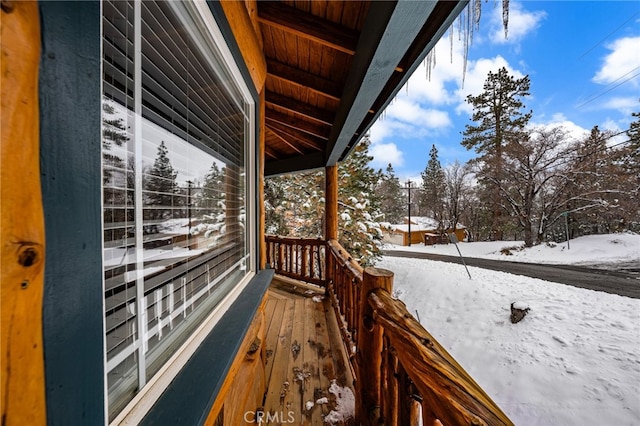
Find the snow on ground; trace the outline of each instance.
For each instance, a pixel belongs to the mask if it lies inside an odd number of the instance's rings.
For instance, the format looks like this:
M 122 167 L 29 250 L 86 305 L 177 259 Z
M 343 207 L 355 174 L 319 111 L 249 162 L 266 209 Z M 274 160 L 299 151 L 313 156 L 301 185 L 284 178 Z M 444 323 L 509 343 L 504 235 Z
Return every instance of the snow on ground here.
M 569 248 L 566 242 L 558 243 L 541 244 L 524 250 L 522 241 L 502 241 L 458 243 L 462 256 L 535 263 L 574 264 L 586 264 L 620 262 L 640 262 L 640 235 L 631 233 L 622 233 L 618 234 L 594 235 L 580 237 L 569 241 Z M 414 244 L 408 247 L 387 244 L 383 249 L 413 251 L 458 256 L 455 244 L 435 245 Z M 507 248 L 510 254 L 501 253 L 502 248 Z
M 421 322 L 460 363 L 517 425 L 640 425 L 640 300 L 553 283 L 537 279 L 471 267 L 472 281 L 468 278 L 462 265 L 418 259 L 385 257 L 377 266 L 395 271 L 394 294 L 406 303 L 411 313 L 418 311 Z M 612 243 L 611 236 L 599 238 L 584 238 L 590 243 L 582 258 L 570 255 L 556 261 L 562 263 L 594 261 L 595 252 L 612 254 L 620 247 L 636 244 L 638 236 L 616 235 L 621 243 Z M 530 311 L 521 322 L 512 325 L 509 319 L 511 302 L 519 302 L 529 306 Z M 571 240 L 571 250 L 580 251 L 581 239 Z M 618 259 L 629 260 L 628 254 L 618 253 Z M 461 250 L 473 245 L 486 243 L 461 244 Z M 546 253 L 537 259 L 550 259 Z

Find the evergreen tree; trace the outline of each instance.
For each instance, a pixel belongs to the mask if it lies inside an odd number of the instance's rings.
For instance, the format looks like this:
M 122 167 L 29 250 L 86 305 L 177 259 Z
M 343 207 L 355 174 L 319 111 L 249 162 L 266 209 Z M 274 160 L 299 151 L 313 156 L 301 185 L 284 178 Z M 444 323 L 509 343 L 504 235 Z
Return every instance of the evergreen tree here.
M 401 188 L 400 182 L 394 171 L 393 166 L 389 163 L 384 174 L 381 174 L 377 189 L 377 193 L 381 196 L 381 210 L 385 216 L 383 221 L 396 224 L 401 223 L 405 212 L 405 203 Z
M 178 172 L 173 169 L 170 161 L 165 143 L 163 140 L 158 148 L 157 155 L 153 165 L 148 172 L 148 177 L 145 183 L 146 197 L 145 204 L 148 206 L 154 206 L 149 211 L 148 219 L 164 219 L 174 217 L 175 207 L 182 206 L 181 197 L 177 197 L 178 187 L 176 180 Z
M 344 161 L 340 163 L 338 168 L 339 236 L 339 242 L 363 267 L 375 264 L 382 256 L 382 233 L 379 223 L 384 217 L 380 210 L 381 198 L 376 192 L 376 187 L 381 175 L 368 165 L 373 158 L 367 153 L 371 142 L 368 135 L 366 135 Z
M 201 215 L 206 222 L 224 222 L 225 204 L 225 168 L 220 169 L 215 161 L 214 161 L 208 173 L 205 175 L 202 187 L 202 193 L 198 202 L 198 209 Z
M 523 113 L 524 105 L 521 99 L 529 95 L 530 81 L 528 76 L 518 79 L 510 75 L 504 66 L 497 73 L 489 72 L 480 95 L 467 97 L 467 102 L 473 106 L 474 111 L 471 119 L 476 125 L 466 125 L 463 134 L 462 145 L 468 149 L 475 148 L 476 152 L 480 154 L 479 161 L 483 164 L 478 177 L 483 184 L 488 186 L 488 192 L 492 195 L 492 199 L 487 201 L 491 206 L 493 213 L 492 223 L 494 238 L 501 240 L 505 221 L 502 217 L 503 211 L 503 204 L 500 190 L 503 184 L 503 155 L 505 148 L 509 143 L 523 139 L 523 132 L 532 115 L 531 111 Z
M 438 150 L 433 144 L 429 154 L 429 160 L 425 170 L 421 173 L 422 179 L 422 189 L 420 197 L 420 211 L 429 213 L 430 217 L 436 220 L 438 224 L 438 228 L 442 233 L 445 229 L 444 220 L 444 197 L 446 188 L 445 181 L 445 175 L 438 157 Z
M 282 175 L 265 179 L 264 189 L 265 193 L 264 201 L 266 234 L 287 236 L 289 233 L 285 216 L 285 212 L 287 207 L 285 178 Z
M 376 190 L 380 179 L 380 174 L 367 165 L 373 159 L 368 154 L 369 138 L 365 137 L 354 150 L 338 167 L 338 218 L 339 242 L 352 256 L 365 266 L 374 264 L 381 256 L 381 247 L 382 233 L 378 222 L 384 218 L 380 209 L 381 199 Z M 323 237 L 325 225 L 325 200 L 324 196 L 325 182 L 324 171 L 291 174 L 266 179 L 265 189 L 266 227 L 269 233 L 301 237 Z M 286 224 L 286 232 L 282 225 Z
M 132 161 L 125 162 L 126 154 L 125 150 L 116 149 L 123 146 L 129 139 L 123 119 L 117 116 L 115 107 L 108 99 L 104 99 L 102 105 L 102 164 L 103 186 L 103 200 L 104 206 L 103 215 L 105 224 L 110 223 L 118 223 L 133 222 L 133 205 L 134 201 L 132 179 L 134 167 Z M 109 227 L 109 231 L 105 231 L 105 241 L 123 238 L 126 232 L 125 227 L 119 228 Z

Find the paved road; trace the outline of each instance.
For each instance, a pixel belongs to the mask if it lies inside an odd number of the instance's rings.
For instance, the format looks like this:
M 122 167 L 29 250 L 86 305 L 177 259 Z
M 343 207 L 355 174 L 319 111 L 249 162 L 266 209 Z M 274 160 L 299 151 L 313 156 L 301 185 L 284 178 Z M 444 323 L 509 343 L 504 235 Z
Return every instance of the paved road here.
M 464 257 L 466 265 L 532 277 L 582 288 L 607 292 L 633 298 L 640 299 L 640 276 L 629 272 L 598 269 L 569 265 L 560 265 L 538 264 Z M 385 256 L 427 259 L 462 264 L 459 257 L 417 252 L 386 250 L 384 254 Z

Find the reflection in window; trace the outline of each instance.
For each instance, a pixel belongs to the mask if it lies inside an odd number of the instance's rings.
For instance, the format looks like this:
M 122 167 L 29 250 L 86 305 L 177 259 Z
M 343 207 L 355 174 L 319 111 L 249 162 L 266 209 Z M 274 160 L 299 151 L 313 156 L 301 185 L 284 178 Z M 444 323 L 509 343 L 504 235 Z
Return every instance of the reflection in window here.
M 103 10 L 103 185 L 105 312 L 109 416 L 111 421 L 143 386 L 176 351 L 226 294 L 248 275 L 247 211 L 246 152 L 252 139 L 248 132 L 251 107 L 236 86 L 219 54 L 213 49 L 199 50 L 202 40 L 196 44 L 185 20 L 193 19 L 194 13 L 185 13 L 186 3 L 113 1 L 104 3 Z M 134 26 L 141 26 L 140 37 L 135 37 Z

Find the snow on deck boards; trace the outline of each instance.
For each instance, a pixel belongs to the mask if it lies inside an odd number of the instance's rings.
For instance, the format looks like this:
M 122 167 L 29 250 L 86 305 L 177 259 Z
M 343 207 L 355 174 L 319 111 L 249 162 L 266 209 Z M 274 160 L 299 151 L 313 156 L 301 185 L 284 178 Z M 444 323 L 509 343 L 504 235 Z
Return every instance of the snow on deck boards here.
M 299 291 L 295 294 L 286 290 L 285 286 L 280 282 L 269 289 L 266 307 L 267 328 L 266 333 L 266 372 L 267 388 L 264 404 L 264 424 L 285 424 L 293 421 L 297 424 L 308 425 L 323 425 L 325 416 L 337 407 L 335 397 L 329 390 L 333 379 L 340 386 L 351 386 L 353 379 L 339 334 L 331 306 L 328 300 L 322 297 L 323 289 Z M 322 403 L 325 397 L 328 403 Z M 331 424 L 348 424 L 342 422 Z

